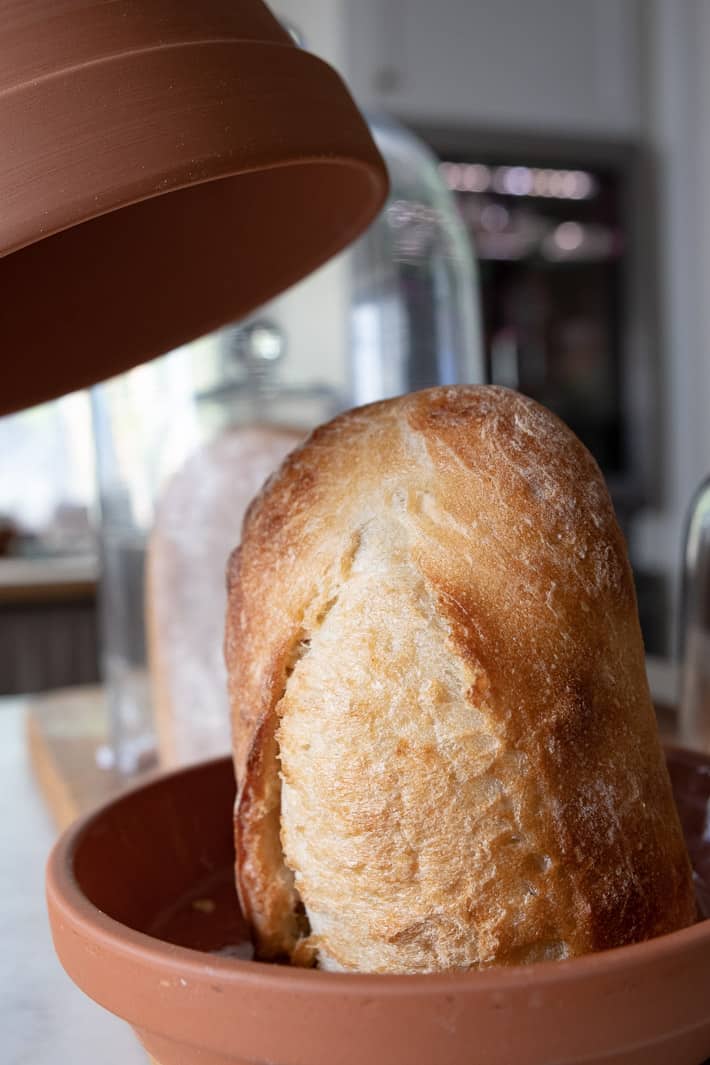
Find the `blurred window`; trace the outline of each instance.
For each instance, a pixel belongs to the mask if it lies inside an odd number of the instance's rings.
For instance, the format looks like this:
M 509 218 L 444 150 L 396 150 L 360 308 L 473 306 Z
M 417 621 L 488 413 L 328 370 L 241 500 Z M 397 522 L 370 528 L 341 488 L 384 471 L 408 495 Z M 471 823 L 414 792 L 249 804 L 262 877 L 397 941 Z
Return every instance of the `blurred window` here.
M 6 554 L 43 555 L 88 553 L 93 550 L 92 523 L 96 491 L 89 397 L 87 392 L 78 392 L 52 402 L 0 419 L 0 526 L 3 532 L 0 542 Z

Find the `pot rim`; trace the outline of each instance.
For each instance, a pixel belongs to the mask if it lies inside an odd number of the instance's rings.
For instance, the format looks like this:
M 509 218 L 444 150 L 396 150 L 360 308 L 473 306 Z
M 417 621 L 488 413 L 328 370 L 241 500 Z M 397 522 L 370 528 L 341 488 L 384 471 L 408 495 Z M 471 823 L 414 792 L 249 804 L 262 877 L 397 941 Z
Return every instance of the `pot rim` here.
M 159 785 L 176 776 L 223 766 L 232 758 L 223 756 L 179 768 L 152 774 L 79 819 L 62 834 L 49 855 L 46 882 L 47 900 L 52 922 L 63 922 L 88 940 L 99 941 L 103 950 L 152 968 L 157 965 L 196 981 L 217 977 L 229 987 L 254 983 L 278 991 L 311 989 L 323 993 L 364 992 L 390 996 L 422 995 L 450 996 L 452 991 L 491 994 L 518 991 L 529 987 L 546 988 L 561 982 L 583 982 L 602 975 L 633 971 L 670 960 L 680 952 L 710 949 L 710 919 L 704 919 L 689 927 L 646 940 L 569 959 L 538 962 L 516 967 L 494 967 L 479 971 L 418 974 L 337 973 L 220 956 L 170 943 L 125 925 L 98 909 L 82 890 L 74 873 L 74 858 L 87 832 L 108 812 L 137 791 Z M 705 764 L 710 774 L 710 763 L 703 755 L 669 743 L 665 747 L 692 764 Z

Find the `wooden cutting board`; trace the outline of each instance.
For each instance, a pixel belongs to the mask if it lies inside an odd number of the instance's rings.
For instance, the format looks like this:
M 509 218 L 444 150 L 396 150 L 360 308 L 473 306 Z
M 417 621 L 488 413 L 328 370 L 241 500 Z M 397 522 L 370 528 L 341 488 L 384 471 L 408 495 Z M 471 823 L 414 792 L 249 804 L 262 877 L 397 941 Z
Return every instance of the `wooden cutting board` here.
M 59 829 L 64 829 L 78 817 L 116 794 L 127 784 L 113 768 L 101 768 L 101 753 L 109 753 L 109 716 L 104 690 L 99 685 L 64 689 L 34 698 L 27 703 L 26 722 L 28 752 L 33 771 L 42 794 Z

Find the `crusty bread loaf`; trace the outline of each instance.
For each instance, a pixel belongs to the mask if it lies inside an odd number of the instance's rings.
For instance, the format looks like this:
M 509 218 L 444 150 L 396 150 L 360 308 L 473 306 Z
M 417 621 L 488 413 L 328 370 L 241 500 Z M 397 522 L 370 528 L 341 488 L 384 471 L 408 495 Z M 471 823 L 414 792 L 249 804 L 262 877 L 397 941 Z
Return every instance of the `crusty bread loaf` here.
M 687 925 L 696 917 L 692 878 L 650 702 L 633 585 L 625 548 L 600 471 L 582 444 L 557 418 L 529 399 L 503 388 L 438 388 L 349 412 L 316 431 L 285 463 L 248 511 L 242 542 L 231 563 L 226 646 L 238 783 L 236 830 L 238 889 L 261 957 L 307 962 L 314 954 L 322 968 L 379 972 L 423 972 L 562 958 L 647 938 Z
M 227 752 L 230 746 L 224 662 L 222 653 L 225 601 L 224 574 L 230 552 L 238 540 L 245 511 L 254 495 L 291 449 L 303 440 L 306 433 L 286 427 L 254 424 L 230 428 L 190 456 L 166 484 L 159 502 L 146 554 L 146 634 L 151 690 L 161 765 L 169 767 Z

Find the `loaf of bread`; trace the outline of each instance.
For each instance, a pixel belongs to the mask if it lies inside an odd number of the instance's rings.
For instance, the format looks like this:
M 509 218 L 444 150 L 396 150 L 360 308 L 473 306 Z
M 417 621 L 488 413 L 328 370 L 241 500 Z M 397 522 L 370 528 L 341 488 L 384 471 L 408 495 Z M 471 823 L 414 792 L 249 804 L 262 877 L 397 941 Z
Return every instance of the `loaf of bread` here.
M 432 389 L 346 413 L 320 429 L 288 458 L 252 505 L 230 567 L 226 646 L 238 787 L 236 810 L 237 887 L 260 956 L 337 970 L 412 973 L 559 959 L 648 938 L 692 923 L 696 912 L 691 870 L 672 796 L 648 688 L 634 590 L 626 551 L 600 471 L 582 444 L 556 417 L 523 395 L 492 386 Z
M 192 454 L 167 482 L 160 498 L 146 553 L 145 596 L 146 642 L 154 717 L 161 765 L 165 768 L 229 752 L 230 742 L 223 648 L 225 597 L 225 570 L 230 553 L 239 537 L 245 511 L 256 491 L 306 433 L 284 427 L 258 424 L 232 427 Z

